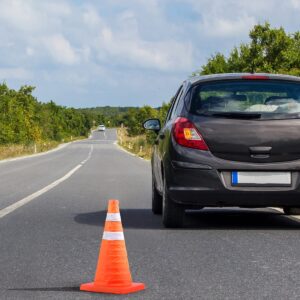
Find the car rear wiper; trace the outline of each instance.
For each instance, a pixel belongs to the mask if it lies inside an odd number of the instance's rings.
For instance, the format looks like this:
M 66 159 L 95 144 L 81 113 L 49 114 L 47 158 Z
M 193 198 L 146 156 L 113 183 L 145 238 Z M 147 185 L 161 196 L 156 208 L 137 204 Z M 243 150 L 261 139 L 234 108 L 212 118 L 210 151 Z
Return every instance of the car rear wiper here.
M 234 112 L 215 112 L 210 114 L 211 116 L 222 117 L 230 118 L 245 119 L 257 119 L 261 118 L 261 114 L 259 113 L 252 113 Z

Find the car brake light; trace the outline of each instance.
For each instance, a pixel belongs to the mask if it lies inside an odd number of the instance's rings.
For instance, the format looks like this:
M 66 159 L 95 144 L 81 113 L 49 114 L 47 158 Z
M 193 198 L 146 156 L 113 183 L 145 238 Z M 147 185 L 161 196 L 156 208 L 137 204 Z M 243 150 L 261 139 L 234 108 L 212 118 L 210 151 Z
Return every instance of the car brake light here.
M 203 138 L 193 123 L 186 118 L 180 117 L 176 119 L 176 120 L 173 127 L 173 135 L 176 142 L 180 145 L 185 147 L 197 149 L 205 151 L 208 151 L 208 148 Z
M 268 76 L 262 75 L 246 75 L 241 77 L 243 78 L 241 79 L 252 80 L 268 80 L 269 78 Z

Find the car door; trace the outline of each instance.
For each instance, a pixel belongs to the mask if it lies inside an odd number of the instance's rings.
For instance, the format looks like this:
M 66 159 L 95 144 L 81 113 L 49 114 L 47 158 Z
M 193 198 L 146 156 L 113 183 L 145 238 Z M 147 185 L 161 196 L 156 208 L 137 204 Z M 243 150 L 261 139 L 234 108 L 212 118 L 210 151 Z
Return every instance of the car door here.
M 156 186 L 158 190 L 162 193 L 163 189 L 163 163 L 162 163 L 166 150 L 167 146 L 168 138 L 171 132 L 172 127 L 171 120 L 173 119 L 176 108 L 181 97 L 183 92 L 183 86 L 180 86 L 175 96 L 174 96 L 164 124 L 163 125 L 156 139 L 154 147 L 154 152 L 153 159 L 155 174 L 156 182 Z

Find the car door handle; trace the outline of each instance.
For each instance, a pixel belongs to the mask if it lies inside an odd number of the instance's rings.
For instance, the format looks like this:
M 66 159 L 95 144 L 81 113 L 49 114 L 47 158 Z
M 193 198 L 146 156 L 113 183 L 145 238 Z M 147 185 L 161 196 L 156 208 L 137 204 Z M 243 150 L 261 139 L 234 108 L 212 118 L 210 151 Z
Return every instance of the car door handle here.
M 253 154 L 270 154 L 272 149 L 272 147 L 249 147 L 250 153 Z

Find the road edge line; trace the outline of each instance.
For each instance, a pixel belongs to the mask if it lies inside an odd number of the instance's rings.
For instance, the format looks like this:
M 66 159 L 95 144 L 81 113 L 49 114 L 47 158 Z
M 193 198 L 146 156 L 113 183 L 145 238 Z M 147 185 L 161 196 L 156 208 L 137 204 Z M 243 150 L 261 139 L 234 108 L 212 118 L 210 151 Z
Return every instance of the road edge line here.
M 120 145 L 119 145 L 118 141 L 115 141 L 113 144 L 115 145 L 121 150 L 132 156 L 140 159 L 146 162 L 150 162 L 150 159 L 146 159 L 139 156 L 138 155 L 131 152 L 127 150 L 123 147 Z
M 0 210 L 0 219 L 11 213 L 21 207 L 25 205 L 38 197 L 54 188 L 55 187 L 69 178 L 79 169 L 90 159 L 93 151 L 93 145 L 91 145 L 91 148 L 88 155 L 86 159 L 72 169 L 62 177 L 56 180 L 43 188 L 20 200 Z
M 92 135 L 95 130 L 93 130 L 89 136 L 88 138 L 80 139 L 76 140 L 66 143 L 62 143 L 60 144 L 56 147 L 47 151 L 41 152 L 34 154 L 23 155 L 18 157 L 4 159 L 0 160 L 0 164 L 3 163 L 15 161 L 24 159 L 33 158 L 49 154 L 63 149 L 69 145 L 80 141 L 88 140 L 92 138 Z

